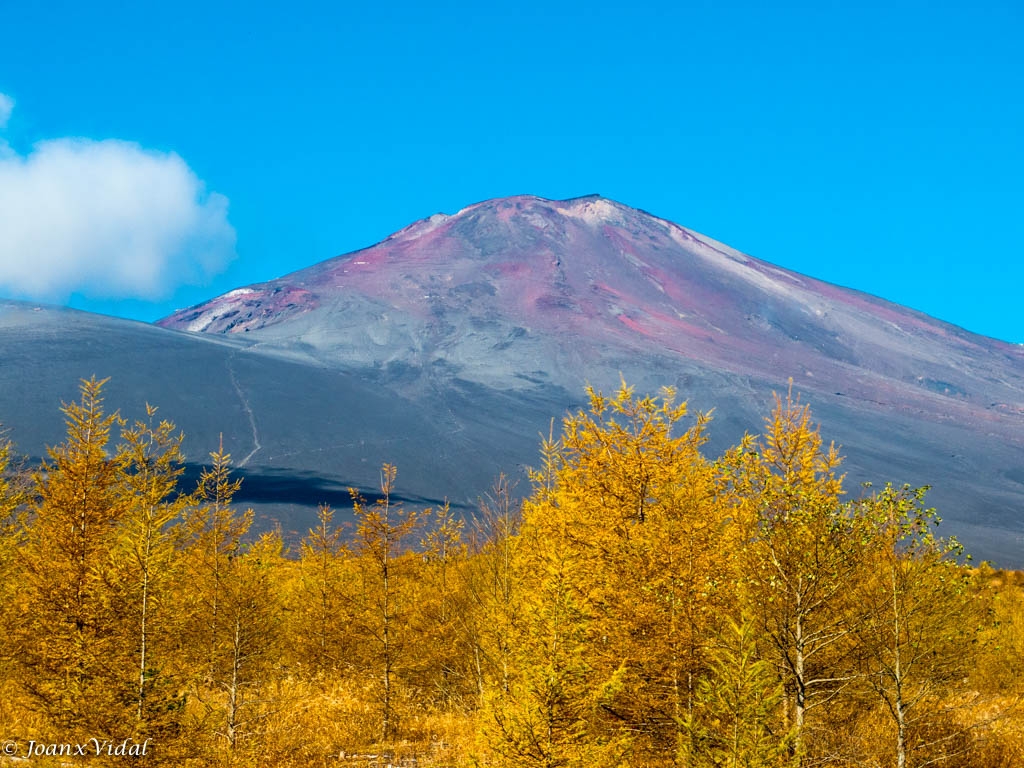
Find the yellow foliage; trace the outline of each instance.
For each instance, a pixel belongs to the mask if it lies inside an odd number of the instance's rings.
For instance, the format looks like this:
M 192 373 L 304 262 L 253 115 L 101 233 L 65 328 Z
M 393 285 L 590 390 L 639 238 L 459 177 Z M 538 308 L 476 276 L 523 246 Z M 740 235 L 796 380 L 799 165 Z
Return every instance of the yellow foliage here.
M 1020 665 L 1024 660 L 1024 575 L 958 566 L 956 544 L 935 538 L 919 491 L 891 489 L 845 502 L 838 451 L 825 443 L 800 398 L 779 396 L 763 430 L 714 460 L 704 456 L 709 416 L 691 416 L 672 390 L 641 398 L 625 383 L 610 397 L 589 389 L 589 409 L 569 415 L 541 447 L 541 462 L 521 511 L 509 482 L 501 479 L 475 519 L 463 521 L 448 507 L 408 511 L 395 501 L 396 468 L 382 467 L 380 497 L 371 504 L 353 492 L 354 535 L 349 537 L 326 506 L 291 558 L 279 533 L 252 534 L 252 511 L 236 511 L 229 456 L 219 448 L 193 494 L 179 491 L 181 437 L 151 409 L 130 427 L 102 408 L 102 381 L 83 382 L 81 400 L 65 407 L 67 438 L 32 475 L 12 470 L 12 447 L 0 440 L 0 609 L 9 630 L 0 644 L 0 728 L 17 739 L 153 736 L 156 749 L 145 763 L 191 766 L 513 766 L 562 767 L 955 765 L 959 768 L 1009 768 L 1024 763 Z

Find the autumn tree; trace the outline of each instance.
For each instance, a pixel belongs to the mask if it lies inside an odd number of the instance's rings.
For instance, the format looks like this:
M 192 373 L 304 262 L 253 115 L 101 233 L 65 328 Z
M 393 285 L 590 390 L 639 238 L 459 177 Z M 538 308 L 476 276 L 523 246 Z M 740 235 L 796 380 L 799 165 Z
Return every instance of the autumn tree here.
M 25 511 L 29 501 L 29 478 L 15 458 L 13 445 L 0 430 L 0 622 L 9 629 L 16 626 L 19 612 L 18 596 L 20 577 L 19 547 L 23 536 Z M 9 631 L 0 635 L 0 695 L 0 724 L 10 729 L 11 723 L 18 716 L 10 711 L 17 689 L 15 683 L 17 664 L 15 659 L 17 635 Z
M 320 505 L 317 516 L 317 524 L 309 530 L 300 545 L 299 578 L 295 603 L 296 617 L 297 653 L 300 664 L 309 668 L 309 676 L 315 677 L 337 672 L 351 655 L 351 634 L 348 630 L 346 616 L 350 606 L 349 592 L 355 579 L 347 563 L 349 551 L 343 536 L 344 530 L 334 522 L 334 511 L 328 505 Z
M 501 686 L 490 689 L 482 715 L 482 730 L 495 764 L 502 766 L 533 766 L 540 768 L 567 766 L 604 768 L 621 764 L 630 746 L 627 735 L 603 733 L 596 709 L 605 701 L 616 696 L 621 688 L 621 673 L 602 680 L 587 657 L 592 620 L 579 587 L 584 575 L 584 565 L 578 554 L 568 547 L 536 548 L 528 544 L 516 571 L 525 597 L 516 625 L 508 673 Z M 534 542 L 529 531 L 524 532 L 528 542 Z
M 514 639 L 521 602 L 521 585 L 516 570 L 521 542 L 519 534 L 521 511 L 513 499 L 513 484 L 502 474 L 495 482 L 489 494 L 481 500 L 470 531 L 469 556 L 463 573 L 466 593 L 471 607 L 460 616 L 463 630 L 471 644 L 478 702 L 482 704 L 488 682 L 494 685 L 501 691 L 508 692 L 511 660 L 514 650 Z
M 705 649 L 722 606 L 729 604 L 728 558 L 730 535 L 722 506 L 717 503 L 714 467 L 701 456 L 708 418 L 700 414 L 689 429 L 677 430 L 687 411 L 686 402 L 678 403 L 672 390 L 663 390 L 661 398 L 637 397 L 624 383 L 612 399 L 591 391 L 591 408 L 565 420 L 554 492 L 536 500 L 543 516 L 567 516 L 569 542 L 587 561 L 588 594 L 596 619 L 595 632 L 602 641 L 593 645 L 594 659 L 606 678 L 621 672 L 624 682 L 619 697 L 601 705 L 608 726 L 630 732 L 653 754 L 662 754 L 678 741 L 678 722 L 691 706 L 695 681 L 705 663 Z
M 983 622 L 983 600 L 972 588 L 970 573 L 955 560 L 963 551 L 955 539 L 943 539 L 935 536 L 936 513 L 922 504 L 926 488 L 888 487 L 857 505 L 859 510 L 871 524 L 871 538 L 865 542 L 870 558 L 869 576 L 856 583 L 855 597 L 861 612 L 855 627 L 856 648 L 863 678 L 892 724 L 890 753 L 897 768 L 915 768 L 955 759 L 969 741 L 949 713 L 961 703 L 957 695 L 973 666 L 976 644 Z
M 107 578 L 116 549 L 117 530 L 128 509 L 121 485 L 127 461 L 124 451 L 108 451 L 112 430 L 120 424 L 120 416 L 103 412 L 102 381 L 93 378 L 82 382 L 80 401 L 63 405 L 68 435 L 63 443 L 48 450 L 48 459 L 34 475 L 34 500 L 20 556 L 23 606 L 15 627 L 22 684 L 55 729 L 64 734 L 108 735 L 125 720 L 126 708 L 134 710 L 136 681 L 115 662 L 121 658 L 121 617 Z
M 708 417 L 691 420 L 672 390 L 642 398 L 625 384 L 609 398 L 591 390 L 589 409 L 568 415 L 543 443 L 529 497 L 519 506 L 507 481 L 500 480 L 474 520 L 464 522 L 449 508 L 407 511 L 395 496 L 396 469 L 383 466 L 379 497 L 369 503 L 353 490 L 355 524 L 351 538 L 325 506 L 291 560 L 277 531 L 255 536 L 252 511 L 238 512 L 229 455 L 220 446 L 193 493 L 180 493 L 182 436 L 152 408 L 130 426 L 103 409 L 103 381 L 83 381 L 79 402 L 64 406 L 68 434 L 27 481 L 0 439 L 0 595 L 7 631 L 0 641 L 0 721 L 17 739 L 153 738 L 161 748 L 149 763 L 240 766 L 329 764 L 345 750 L 344 762 L 402 761 L 404 751 L 420 765 L 478 764 L 502 768 L 722 767 L 787 768 L 852 764 L 914 768 L 943 763 L 965 768 L 1012 768 L 1024 759 L 1016 660 L 1024 656 L 1024 577 L 1017 573 L 964 568 L 956 542 L 938 538 L 921 490 L 891 488 L 845 504 L 837 452 L 825 444 L 800 400 L 779 397 L 763 431 L 712 462 L 702 456 Z M 988 584 L 999 585 L 993 623 L 987 620 Z
M 851 596 L 849 585 L 857 572 L 859 543 L 841 501 L 842 477 L 836 473 L 840 461 L 834 446 L 825 449 L 818 429 L 811 424 L 809 408 L 793 398 L 791 391 L 784 400 L 778 396 L 761 441 L 747 439 L 720 462 L 727 491 L 736 505 L 736 512 L 747 531 L 741 551 L 741 569 L 746 591 L 784 685 L 790 713 L 794 752 L 800 760 L 807 751 L 808 714 L 834 700 L 857 676 L 849 653 Z
M 729 578 L 724 578 L 720 554 L 728 550 L 728 525 L 715 501 L 715 469 L 699 455 L 707 419 L 699 416 L 692 428 L 673 435 L 673 428 L 686 415 L 686 404 L 676 403 L 671 389 L 658 398 L 639 398 L 624 384 L 611 399 L 591 390 L 591 409 L 566 417 L 560 440 L 545 443 L 542 468 L 533 474 L 534 492 L 525 504 L 521 540 L 523 582 L 519 612 L 525 658 L 535 660 L 519 673 L 537 674 L 543 659 L 550 669 L 541 679 L 565 678 L 557 697 L 534 684 L 519 683 L 519 711 L 531 701 L 537 721 L 518 715 L 527 738 L 536 723 L 553 724 L 556 711 L 562 711 L 561 730 L 577 729 L 604 760 L 626 748 L 654 764 L 672 754 L 679 737 L 681 719 L 691 704 L 696 677 L 704 664 L 706 640 L 719 606 L 727 603 Z M 524 742 L 504 725 L 506 743 Z M 543 644 L 546 636 L 558 653 Z
M 263 682 L 264 662 L 275 639 L 268 613 L 275 604 L 266 570 L 255 566 L 246 556 L 244 537 L 252 525 L 253 511 L 237 512 L 232 500 L 242 482 L 231 477 L 230 455 L 221 448 L 211 454 L 212 466 L 202 471 L 191 508 L 187 511 L 179 540 L 183 562 L 178 602 L 182 622 L 179 632 L 179 655 L 182 664 L 191 670 L 191 691 L 199 706 L 199 729 L 217 737 L 212 748 L 234 752 L 249 725 L 244 709 L 251 698 L 248 692 Z M 262 555 L 276 562 L 279 553 Z M 263 548 L 274 549 L 273 540 Z
M 214 681 L 217 661 L 224 642 L 225 619 L 223 615 L 224 581 L 230 562 L 241 553 L 242 539 L 253 523 L 251 509 L 240 515 L 232 505 L 234 495 L 241 486 L 241 480 L 231 476 L 231 456 L 221 448 L 210 454 L 212 466 L 202 470 L 194 496 L 194 503 L 186 512 L 179 543 L 184 555 L 183 613 L 188 617 L 188 624 L 181 633 L 191 662 L 207 683 Z
M 243 740 L 249 740 L 258 753 L 259 737 L 273 727 L 272 719 L 276 712 L 275 697 L 271 691 L 280 653 L 281 597 L 280 592 L 283 546 L 279 533 L 272 532 L 263 535 L 230 561 L 222 575 L 221 624 L 223 628 L 215 681 L 226 695 L 222 734 L 231 750 L 237 750 Z
M 455 515 L 447 501 L 430 516 L 429 525 L 420 544 L 419 591 L 416 622 L 422 650 L 419 678 L 422 695 L 439 703 L 445 711 L 463 705 L 465 697 L 473 694 L 473 678 L 470 645 L 463 618 L 469 609 L 465 591 L 464 573 L 467 551 L 463 538 L 464 521 Z
M 29 479 L 23 468 L 16 459 L 14 445 L 7 437 L 4 431 L 0 429 L 0 572 L 6 573 L 6 569 L 14 566 L 14 558 L 23 523 L 22 518 L 30 498 L 29 491 Z M 0 583 L 10 585 L 9 579 L 3 579 Z
M 120 487 L 125 513 L 120 522 L 110 567 L 112 588 L 120 605 L 120 616 L 125 638 L 125 655 L 133 660 L 135 681 L 134 712 L 140 733 L 164 733 L 173 727 L 181 708 L 180 682 L 169 668 L 170 636 L 174 622 L 171 594 L 175 570 L 174 525 L 179 522 L 192 498 L 178 491 L 178 482 L 185 468 L 180 446 L 184 437 L 167 419 L 154 424 L 157 408 L 147 405 L 147 419 L 122 430 L 120 450 L 124 460 L 124 471 Z
M 484 613 L 484 621 L 496 620 L 495 647 L 488 644 L 497 672 L 486 687 L 481 709 L 481 730 L 492 760 L 499 766 L 534 766 L 542 768 L 561 766 L 613 766 L 619 764 L 629 748 L 629 738 L 605 738 L 594 709 L 599 702 L 618 692 L 617 679 L 601 681 L 587 656 L 592 618 L 586 601 L 585 563 L 577 549 L 567 545 L 566 515 L 544 515 L 530 503 L 547 499 L 557 488 L 562 444 L 549 438 L 542 445 L 542 467 L 530 474 L 535 489 L 531 502 L 525 503 L 523 521 L 512 518 L 505 487 L 498 486 L 497 506 L 490 509 L 493 529 L 504 534 L 490 553 L 485 579 L 485 605 L 494 613 Z
M 421 525 L 423 517 L 418 511 L 408 510 L 393 498 L 397 470 L 393 465 L 383 464 L 380 476 L 380 497 L 370 506 L 356 489 L 350 489 L 357 523 L 355 541 L 360 584 L 353 604 L 352 629 L 365 645 L 368 654 L 364 662 L 378 682 L 379 730 L 381 744 L 389 744 L 396 732 L 396 693 L 399 673 L 405 671 L 411 644 L 410 617 L 413 607 L 409 561 L 402 556 L 411 538 Z

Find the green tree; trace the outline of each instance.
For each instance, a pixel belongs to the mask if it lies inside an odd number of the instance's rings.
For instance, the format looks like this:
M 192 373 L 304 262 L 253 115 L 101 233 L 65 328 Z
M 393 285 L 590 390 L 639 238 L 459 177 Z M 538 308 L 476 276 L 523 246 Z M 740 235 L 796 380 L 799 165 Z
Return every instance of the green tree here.
M 679 750 L 679 763 L 692 768 L 769 768 L 788 764 L 792 733 L 786 733 L 780 711 L 783 700 L 783 688 L 773 667 L 757 655 L 755 622 L 749 615 L 740 623 L 730 619 L 727 623 L 721 639 L 711 653 L 708 673 L 699 683 L 693 712 L 684 719 L 685 734 Z

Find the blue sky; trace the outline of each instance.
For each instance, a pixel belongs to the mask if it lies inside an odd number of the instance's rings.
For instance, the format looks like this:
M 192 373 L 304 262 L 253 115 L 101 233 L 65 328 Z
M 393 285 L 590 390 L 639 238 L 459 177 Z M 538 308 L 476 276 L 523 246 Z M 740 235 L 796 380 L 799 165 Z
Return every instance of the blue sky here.
M 983 334 L 1024 343 L 1021 290 L 1024 279 L 1024 10 L 1018 1 L 966 3 L 643 3 L 393 3 L 384 7 L 335 3 L 0 3 L 0 135 L 0 292 L 149 321 L 237 286 L 271 278 L 376 242 L 415 219 L 518 192 L 558 199 L 596 192 L 688 226 L 769 262 L 894 300 Z

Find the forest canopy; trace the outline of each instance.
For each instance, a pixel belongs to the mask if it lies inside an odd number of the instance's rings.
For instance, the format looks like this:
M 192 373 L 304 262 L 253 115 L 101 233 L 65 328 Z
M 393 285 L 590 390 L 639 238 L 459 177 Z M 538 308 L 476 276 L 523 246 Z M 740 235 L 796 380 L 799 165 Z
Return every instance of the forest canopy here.
M 777 397 L 763 429 L 717 457 L 705 456 L 710 417 L 690 414 L 672 389 L 641 397 L 625 384 L 611 396 L 588 389 L 590 408 L 564 417 L 559 434 L 543 441 L 523 499 L 503 476 L 465 520 L 447 506 L 414 510 L 396 501 L 400 469 L 382 466 L 379 496 L 370 503 L 352 489 L 351 524 L 326 505 L 301 541 L 288 546 L 279 531 L 255 532 L 252 512 L 233 503 L 242 482 L 221 446 L 194 487 L 183 487 L 182 435 L 151 406 L 134 422 L 104 408 L 102 380 L 82 382 L 80 400 L 63 406 L 67 435 L 38 466 L 26 465 L 9 442 L 0 441 L 0 728 L 5 758 L 30 758 L 33 764 L 244 766 L 366 765 L 587 767 L 616 766 L 860 766 L 998 768 L 1024 764 L 1021 665 L 1024 661 L 1024 577 L 971 564 L 955 539 L 939 537 L 924 487 L 845 488 L 838 450 L 824 441 L 808 407 L 791 393 Z

